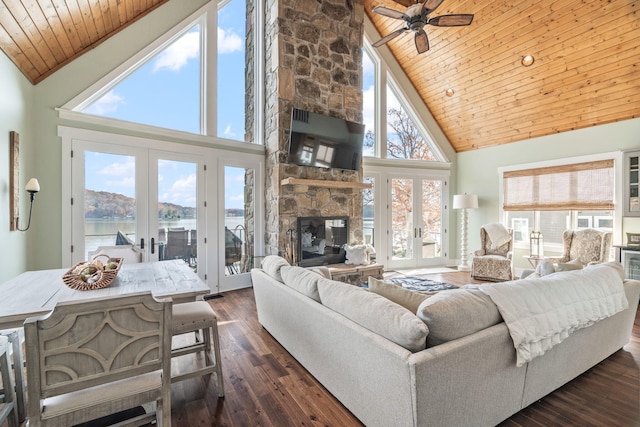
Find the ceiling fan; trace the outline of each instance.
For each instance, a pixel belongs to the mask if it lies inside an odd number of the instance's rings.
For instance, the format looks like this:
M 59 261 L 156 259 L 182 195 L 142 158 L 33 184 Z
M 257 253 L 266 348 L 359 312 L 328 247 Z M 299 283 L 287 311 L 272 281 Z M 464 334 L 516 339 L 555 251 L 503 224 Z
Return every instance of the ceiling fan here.
M 415 43 L 417 51 L 420 54 L 429 50 L 429 43 L 427 35 L 423 27 L 426 25 L 430 25 L 442 27 L 466 26 L 471 24 L 474 16 L 473 14 L 453 14 L 437 16 L 429 19 L 428 16 L 445 0 L 425 0 L 408 7 L 404 12 L 382 6 L 378 6 L 373 9 L 374 12 L 384 16 L 405 21 L 406 26 L 397 29 L 371 45 L 377 47 L 381 46 L 400 35 L 406 31 L 410 30 L 415 32 Z

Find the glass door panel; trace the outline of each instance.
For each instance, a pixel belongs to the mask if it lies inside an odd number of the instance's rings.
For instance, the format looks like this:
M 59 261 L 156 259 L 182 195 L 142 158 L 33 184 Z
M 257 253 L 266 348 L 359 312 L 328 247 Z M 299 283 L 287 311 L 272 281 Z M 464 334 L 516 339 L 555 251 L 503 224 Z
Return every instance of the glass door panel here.
M 443 181 L 422 179 L 422 192 L 421 227 L 419 230 L 419 239 L 418 243 L 421 247 L 421 256 L 423 259 L 441 257 L 442 239 L 442 202 L 442 197 L 441 190 Z
M 224 247 L 223 251 L 224 265 L 224 276 L 233 276 L 248 273 L 254 265 L 255 204 L 254 202 L 255 170 L 250 168 L 231 166 L 224 166 Z
M 363 183 L 372 184 L 372 188 L 365 188 L 362 193 L 363 195 L 363 229 L 364 243 L 369 244 L 375 247 L 375 230 L 374 226 L 375 222 L 375 178 L 371 177 L 364 177 Z
M 153 241 L 153 256 L 157 250 L 157 258 L 162 261 L 167 260 L 182 259 L 194 269 L 197 269 L 198 253 L 198 232 L 198 216 L 197 209 L 198 203 L 197 178 L 198 164 L 194 162 L 163 159 L 156 159 L 157 173 L 157 203 L 153 203 L 152 206 L 157 206 L 156 216 L 157 224 L 151 224 L 157 232 L 156 236 Z
M 410 260 L 414 258 L 414 229 L 413 206 L 413 179 L 392 179 L 391 181 L 391 238 L 392 260 Z
M 139 204 L 136 197 L 136 155 L 118 154 L 98 151 L 86 150 L 84 154 L 84 185 L 82 191 L 84 227 L 83 239 L 78 246 L 80 250 L 76 251 L 74 258 L 77 262 L 91 258 L 92 254 L 102 247 L 121 245 L 133 245 L 136 241 L 138 225 L 137 221 Z

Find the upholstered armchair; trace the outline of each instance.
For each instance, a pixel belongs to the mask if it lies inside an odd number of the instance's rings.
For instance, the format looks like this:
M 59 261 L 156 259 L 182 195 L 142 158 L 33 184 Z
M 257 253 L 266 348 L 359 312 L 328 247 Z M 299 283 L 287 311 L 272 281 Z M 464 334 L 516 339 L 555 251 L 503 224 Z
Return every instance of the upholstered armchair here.
M 513 237 L 513 230 L 506 228 L 500 224 L 488 224 L 480 228 L 481 249 L 475 251 L 472 263 L 471 275 L 474 279 L 492 281 L 506 281 L 510 280 L 514 277 L 512 253 Z M 493 243 L 491 237 L 493 237 L 495 243 Z
M 555 263 L 566 263 L 570 261 L 578 262 L 584 266 L 606 262 L 609 260 L 609 256 L 612 240 L 612 233 L 589 228 L 580 230 L 565 230 L 563 233 L 563 246 L 564 248 L 562 257 L 556 258 L 549 258 Z

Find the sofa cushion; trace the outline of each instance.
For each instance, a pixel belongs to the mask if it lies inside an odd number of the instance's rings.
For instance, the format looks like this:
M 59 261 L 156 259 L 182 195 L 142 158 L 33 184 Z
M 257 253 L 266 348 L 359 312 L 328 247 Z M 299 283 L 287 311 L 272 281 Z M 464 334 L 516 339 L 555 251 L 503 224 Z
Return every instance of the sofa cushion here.
M 280 269 L 280 273 L 283 279 L 283 283 L 293 289 L 319 302 L 320 302 L 320 297 L 318 291 L 318 286 L 317 284 L 319 279 L 323 278 L 323 276 L 311 270 L 296 266 L 284 266 Z
M 280 271 L 282 267 L 290 265 L 285 259 L 279 256 L 275 255 L 267 255 L 263 260 L 261 266 L 264 271 L 271 277 L 276 280 L 282 282 L 283 280 Z
M 426 323 L 429 329 L 429 334 L 427 340 L 427 347 L 434 346 L 466 336 L 500 323 L 502 319 L 498 310 L 491 298 L 477 289 L 467 285 L 468 287 L 457 289 L 441 291 L 422 302 L 417 311 L 417 316 Z
M 583 264 L 578 260 L 571 260 L 571 261 L 564 263 L 558 263 L 557 267 L 555 269 L 556 272 L 566 271 L 579 270 L 583 268 Z
M 379 295 L 355 286 L 322 278 L 318 283 L 318 288 L 322 304 L 348 318 L 373 332 L 382 336 L 412 352 L 416 352 L 424 349 L 426 344 L 426 338 L 429 331 L 426 325 L 413 314 L 403 307 Z
M 312 267 L 307 267 L 306 269 L 314 272 L 328 279 L 331 279 L 331 272 L 328 267 L 324 266 L 310 266 Z
M 423 301 L 435 293 L 421 293 L 408 290 L 399 285 L 385 282 L 369 276 L 368 281 L 369 290 L 390 300 L 404 307 L 414 314 L 417 312 L 418 308 Z

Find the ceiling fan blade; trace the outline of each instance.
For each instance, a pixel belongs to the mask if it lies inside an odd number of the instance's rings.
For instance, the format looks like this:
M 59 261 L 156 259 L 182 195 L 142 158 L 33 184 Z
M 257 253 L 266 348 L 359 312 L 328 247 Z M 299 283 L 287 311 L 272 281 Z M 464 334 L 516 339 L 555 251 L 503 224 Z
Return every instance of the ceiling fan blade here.
M 397 30 L 387 35 L 371 45 L 374 47 L 378 47 L 381 46 L 385 44 L 391 40 L 397 37 L 404 32 L 408 30 L 409 29 L 405 27 Z
M 425 31 L 423 30 L 419 30 L 421 31 L 416 32 L 415 38 L 415 42 L 416 48 L 419 54 L 423 53 L 429 50 L 429 43 L 427 35 Z
M 409 18 L 405 13 L 389 8 L 382 6 L 378 6 L 373 9 L 373 12 L 381 15 L 396 19 L 409 19 Z
M 427 9 L 427 14 L 431 13 L 432 12 L 440 6 L 440 4 L 445 0 L 425 0 L 423 4 L 423 11 Z
M 428 20 L 427 24 L 437 26 L 443 27 L 464 26 L 469 25 L 472 23 L 474 16 L 473 14 L 452 14 L 448 15 L 444 15 L 432 18 Z

